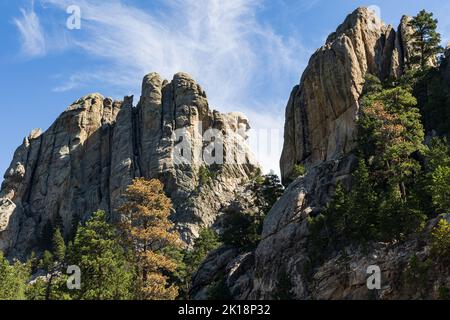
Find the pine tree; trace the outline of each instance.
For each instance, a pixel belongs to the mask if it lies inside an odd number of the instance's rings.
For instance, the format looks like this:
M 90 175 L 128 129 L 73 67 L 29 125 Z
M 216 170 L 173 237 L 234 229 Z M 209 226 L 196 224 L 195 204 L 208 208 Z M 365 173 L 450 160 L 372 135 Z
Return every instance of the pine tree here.
M 256 195 L 257 199 L 263 199 L 265 203 L 261 203 L 261 209 L 264 213 L 264 218 L 268 213 L 274 205 L 284 193 L 284 189 L 278 176 L 278 175 L 272 173 L 263 177 L 264 180 L 261 186 L 256 191 Z
M 414 31 L 412 35 L 412 44 L 414 48 L 413 53 L 415 53 L 411 58 L 411 63 L 420 65 L 421 69 L 425 69 L 429 65 L 430 61 L 435 61 L 438 54 L 442 52 L 442 47 L 440 46 L 441 40 L 441 36 L 437 31 L 438 20 L 433 18 L 433 13 L 429 13 L 423 10 L 409 22 Z
M 450 213 L 450 166 L 438 166 L 435 171 L 431 173 L 431 183 L 430 188 L 432 199 L 433 207 L 435 208 L 437 213 Z
M 378 93 L 382 91 L 383 89 L 383 85 L 380 79 L 374 75 L 370 74 L 365 75 L 365 80 L 362 93 L 363 96 L 370 94 Z
M 358 169 L 353 174 L 353 184 L 352 189 L 348 197 L 348 203 L 344 205 L 345 213 L 343 217 L 346 221 L 336 224 L 342 226 L 341 233 L 348 239 L 357 239 L 364 243 L 377 238 L 378 234 L 376 210 L 377 208 L 378 198 L 373 185 L 368 168 L 364 160 L 360 160 Z
M 59 213 L 55 216 L 53 225 L 54 227 L 54 232 L 57 229 L 59 229 L 61 234 L 64 235 L 64 221 L 61 215 Z
M 224 210 L 225 215 L 223 223 L 224 229 L 219 239 L 226 245 L 232 246 L 238 249 L 242 252 L 246 252 L 255 249 L 260 240 L 261 219 L 259 213 L 254 210 L 244 210 L 238 203 L 234 203 Z
M 53 267 L 54 263 L 54 259 L 52 253 L 49 251 L 44 251 L 43 255 L 41 259 L 40 265 L 43 270 L 47 272 L 50 272 Z
M 253 200 L 251 208 L 243 208 L 242 203 L 235 201 L 224 210 L 226 214 L 224 220 L 224 232 L 220 235 L 221 240 L 224 244 L 233 246 L 243 252 L 253 250 L 257 246 L 260 241 L 263 228 L 263 224 L 266 217 L 269 212 L 278 199 L 282 196 L 284 189 L 278 176 L 274 174 L 270 174 L 265 176 L 257 176 L 252 182 L 249 187 L 249 191 L 253 194 Z
M 417 102 L 411 92 L 400 87 L 387 89 L 377 93 L 367 95 L 363 98 L 361 115 L 358 121 L 359 131 L 359 151 L 364 159 L 370 159 L 371 170 L 373 170 L 379 184 L 397 186 L 404 200 L 407 196 L 406 183 L 412 177 L 416 176 L 421 169 L 419 164 L 411 155 L 417 152 L 423 151 L 424 130 L 421 121 L 420 113 L 417 107 Z
M 189 270 L 191 274 L 195 272 L 207 256 L 211 251 L 218 248 L 221 244 L 218 236 L 216 232 L 209 228 L 205 228 L 200 231 L 199 237 L 195 240 L 193 248 L 186 256 L 185 262 L 189 266 Z
M 3 255 L 3 251 L 0 251 L 0 300 L 25 300 L 26 286 L 27 282 L 30 277 L 30 265 L 17 262 L 11 265 L 8 261 Z
M 207 257 L 209 253 L 218 248 L 221 244 L 218 234 L 214 230 L 209 228 L 205 228 L 200 231 L 199 236 L 194 243 L 193 249 L 187 252 L 184 258 L 185 272 L 185 276 L 183 285 L 181 285 L 182 290 L 181 291 L 187 299 L 189 291 L 192 277 L 198 270 L 200 266 Z
M 450 149 L 446 138 L 433 137 L 429 143 L 429 147 L 424 150 L 424 154 L 426 158 L 427 166 L 428 171 L 431 172 L 435 171 L 439 166 L 443 166 L 450 167 Z
M 46 281 L 41 278 L 37 278 L 39 279 L 36 279 L 27 286 L 26 293 L 26 299 L 34 301 L 45 300 L 47 285 Z
M 429 148 L 425 150 L 424 154 L 426 159 L 427 174 L 425 178 L 425 190 L 431 200 L 431 205 L 434 214 L 438 213 L 438 214 L 450 212 L 450 149 L 448 145 L 447 139 L 443 138 L 442 139 L 435 137 L 429 142 Z
M 103 211 L 96 211 L 91 217 L 84 226 L 79 226 L 69 257 L 70 263 L 80 267 L 82 276 L 82 285 L 80 290 L 73 291 L 73 297 L 80 300 L 115 300 L 128 299 L 132 298 L 132 284 L 133 274 L 130 266 L 127 262 L 124 250 L 120 245 L 118 241 L 118 233 L 113 226 L 106 221 L 106 213 Z
M 53 238 L 53 249 L 54 257 L 58 262 L 62 262 L 65 260 L 66 250 L 66 246 L 60 230 L 58 227 L 55 232 Z
M 311 260 L 319 264 L 326 253 L 342 249 L 345 245 L 356 244 L 365 245 L 372 241 L 379 241 L 388 242 L 394 240 L 402 240 L 407 235 L 416 231 L 423 226 L 424 216 L 421 210 L 417 209 L 414 202 L 404 201 L 397 189 L 379 187 L 373 177 L 364 160 L 360 160 L 359 168 L 353 173 L 351 190 L 347 192 L 340 186 L 336 189 L 336 194 L 324 213 L 310 222 L 310 252 Z
M 65 245 L 60 230 L 56 229 L 53 235 L 52 242 L 53 252 L 45 251 L 43 258 L 43 265 L 48 275 L 47 285 L 46 289 L 45 300 L 51 300 L 52 298 L 53 282 L 57 279 L 60 272 L 65 261 Z
M 167 274 L 175 271 L 177 267 L 176 262 L 163 252 L 165 248 L 180 245 L 179 235 L 173 230 L 174 226 L 169 219 L 172 204 L 170 200 L 164 193 L 162 182 L 155 180 L 147 180 L 140 178 L 134 180 L 125 193 L 125 204 L 118 210 L 124 217 L 122 228 L 126 242 L 133 254 L 137 268 L 139 279 L 139 298 L 149 300 L 174 300 L 178 294 L 178 287 L 169 284 Z
M 71 221 L 70 236 L 69 234 L 70 238 L 68 239 L 72 240 L 74 239 L 77 233 L 78 229 L 79 228 L 81 219 L 79 214 L 74 214 Z
M 59 228 L 55 228 L 51 242 L 52 251 L 45 250 L 39 263 L 41 268 L 45 271 L 47 275 L 45 281 L 36 281 L 30 286 L 29 291 L 30 299 L 39 300 L 67 300 L 71 298 L 67 291 L 66 282 L 66 276 L 64 273 L 64 268 L 66 265 L 66 246 L 63 237 Z M 40 296 L 41 292 L 44 296 Z
M 441 219 L 436 227 L 432 230 L 432 240 L 431 251 L 435 258 L 443 262 L 448 266 L 450 262 L 450 224 L 446 219 Z
M 324 215 L 324 220 L 322 223 L 325 228 L 323 237 L 328 240 L 324 244 L 321 239 L 314 240 L 320 245 L 316 250 L 324 250 L 327 245 L 339 245 L 348 244 L 356 241 L 363 244 L 375 239 L 379 238 L 379 222 L 377 214 L 379 199 L 377 194 L 367 166 L 364 160 L 360 160 L 358 168 L 352 175 L 352 188 L 350 192 L 346 192 L 341 185 L 338 185 L 333 200 L 329 205 Z
M 360 116 L 358 120 L 359 138 L 356 152 L 360 158 L 359 167 L 353 174 L 351 191 L 346 192 L 340 188 L 321 219 L 314 219 L 311 225 L 312 230 L 311 241 L 319 251 L 325 251 L 330 245 L 354 243 L 364 244 L 373 241 L 384 241 L 401 240 L 408 234 L 422 228 L 425 217 L 422 209 L 417 200 L 417 184 L 422 174 L 422 167 L 416 156 L 425 149 L 423 144 L 424 134 L 416 99 L 406 87 L 382 88 L 377 80 L 372 78 L 366 89 L 366 94 L 362 99 Z M 325 244 L 320 238 L 330 239 Z

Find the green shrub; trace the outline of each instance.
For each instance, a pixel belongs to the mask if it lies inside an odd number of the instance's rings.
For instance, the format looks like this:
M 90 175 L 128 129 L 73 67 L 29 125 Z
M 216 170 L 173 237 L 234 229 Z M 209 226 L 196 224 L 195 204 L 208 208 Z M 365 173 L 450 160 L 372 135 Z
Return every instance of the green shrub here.
M 199 177 L 200 186 L 203 186 L 208 185 L 216 178 L 217 174 L 210 169 L 209 167 L 205 166 L 201 166 L 198 173 Z
M 26 297 L 26 284 L 30 277 L 30 265 L 16 262 L 11 265 L 0 250 L 0 300 L 24 300 Z
M 432 232 L 432 236 L 431 253 L 438 259 L 445 263 L 450 263 L 450 223 L 442 218 L 437 227 L 434 228 Z
M 438 213 L 445 213 L 450 212 L 450 166 L 438 166 L 436 170 L 431 174 L 431 183 L 429 189 L 431 193 L 433 206 Z
M 293 170 L 292 176 L 293 174 L 293 178 L 298 178 L 296 177 L 304 176 L 306 174 L 306 170 L 304 165 L 299 164 L 295 164 Z
M 415 254 L 410 260 L 408 266 L 404 275 L 404 279 L 406 283 L 406 287 L 410 289 L 415 292 L 419 293 L 424 297 L 429 289 L 429 272 L 432 264 L 431 260 L 427 259 L 424 261 L 420 261 L 418 257 Z
M 254 199 L 250 208 L 248 208 L 239 201 L 233 203 L 225 210 L 224 225 L 224 230 L 221 236 L 221 240 L 224 244 L 233 246 L 243 252 L 250 251 L 256 248 L 261 239 L 261 235 L 265 218 L 273 206 L 282 195 L 284 190 L 277 175 L 270 174 L 265 176 L 255 177 L 249 187 L 249 190 L 253 193 Z

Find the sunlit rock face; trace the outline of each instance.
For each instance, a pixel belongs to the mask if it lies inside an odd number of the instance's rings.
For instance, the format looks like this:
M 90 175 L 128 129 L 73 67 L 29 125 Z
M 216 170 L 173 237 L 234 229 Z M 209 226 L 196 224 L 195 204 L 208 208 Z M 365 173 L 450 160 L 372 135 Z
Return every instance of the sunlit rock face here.
M 358 160 L 352 153 L 357 136 L 356 125 L 360 97 L 365 77 L 369 73 L 384 79 L 389 77 L 398 78 L 406 71 L 411 54 L 411 46 L 406 40 L 411 32 L 408 22 L 412 18 L 404 16 L 397 30 L 382 23 L 375 13 L 365 8 L 359 8 L 347 17 L 344 22 L 328 38 L 325 44 L 313 54 L 298 86 L 294 88 L 286 108 L 285 142 L 281 159 L 281 173 L 287 187 L 282 197 L 272 208 L 265 219 L 261 242 L 253 252 L 241 253 L 227 246 L 211 253 L 194 278 L 191 297 L 195 299 L 204 299 L 209 284 L 219 277 L 225 277 L 225 283 L 234 299 L 275 299 L 274 295 L 280 288 L 280 281 L 288 276 L 291 283 L 289 287 L 285 283 L 281 284 L 293 299 L 415 299 L 420 298 L 437 299 L 439 286 L 448 287 L 450 283 L 449 269 L 439 271 L 438 264 L 429 269 L 428 291 L 420 291 L 415 284 L 405 284 L 404 278 L 407 266 L 413 255 L 422 262 L 430 258 L 430 234 L 440 218 L 429 221 L 423 233 L 411 236 L 406 242 L 391 244 L 377 243 L 365 251 L 351 246 L 330 256 L 320 265 L 312 266 L 308 250 L 309 224 L 308 219 L 323 213 L 339 182 L 348 190 L 352 184 L 351 174 L 358 165 Z M 367 287 L 367 268 L 372 265 L 380 267 L 383 276 L 380 290 L 372 291 Z M 307 172 L 305 176 L 295 177 L 293 173 L 295 165 L 305 165 Z
M 164 80 L 155 72 L 144 77 L 141 97 L 136 107 L 133 106 L 133 97 L 125 97 L 123 101 L 114 101 L 99 94 L 92 94 L 79 99 L 66 109 L 46 132 L 33 131 L 16 151 L 10 166 L 5 175 L 0 194 L 0 249 L 12 257 L 24 257 L 33 250 L 39 250 L 45 226 L 62 219 L 66 236 L 71 232 L 73 221 L 84 221 L 97 209 L 105 210 L 111 220 L 117 219 L 116 209 L 122 202 L 121 196 L 135 177 L 158 178 L 165 184 L 166 191 L 174 203 L 173 219 L 184 241 L 189 245 L 198 234 L 199 229 L 213 224 L 222 206 L 233 199 L 234 191 L 239 184 L 245 183 L 259 168 L 246 144 L 247 132 L 250 128 L 248 120 L 243 114 L 237 113 L 224 114 L 210 109 L 205 92 L 189 75 L 182 73 L 176 74 L 171 82 Z M 201 167 L 209 168 L 211 182 L 203 186 L 199 171 Z
M 440 218 L 430 221 L 422 234 L 412 236 L 402 244 L 376 244 L 366 252 L 354 247 L 346 248 L 312 270 L 308 270 L 310 262 L 308 251 L 308 219 L 322 213 L 332 198 L 337 184 L 341 183 L 347 189 L 351 188 L 351 174 L 358 162 L 352 151 L 355 145 L 357 116 L 359 109 L 359 101 L 365 76 L 369 73 L 384 79 L 389 77 L 398 78 L 406 71 L 411 54 L 411 46 L 406 40 L 411 32 L 409 25 L 410 17 L 403 16 L 397 31 L 381 22 L 374 12 L 362 7 L 348 16 L 342 25 L 328 37 L 326 44 L 313 55 L 299 85 L 295 87 L 286 110 L 285 144 L 281 161 L 281 171 L 285 181 L 291 181 L 291 174 L 295 164 L 304 164 L 308 173 L 291 183 L 283 196 L 272 209 L 265 220 L 261 243 L 253 254 L 253 264 L 240 273 L 253 279 L 235 292 L 246 294 L 235 297 L 247 299 L 270 299 L 277 288 L 281 276 L 287 273 L 292 281 L 291 296 L 297 299 L 396 299 L 419 298 L 421 294 L 430 299 L 438 299 L 438 290 L 431 289 L 423 293 L 414 286 L 405 284 L 404 276 L 406 267 L 413 256 L 423 261 L 430 257 L 430 233 Z M 375 292 L 367 288 L 367 268 L 371 265 L 379 266 L 383 275 L 382 288 Z M 450 283 L 449 269 L 439 273 L 439 266 L 433 266 L 433 277 L 429 279 L 430 288 L 438 288 L 440 283 L 447 287 Z
M 300 164 L 312 167 L 326 161 L 336 159 L 352 150 L 356 136 L 355 123 L 359 107 L 359 101 L 366 74 L 370 73 L 384 79 L 391 76 L 397 78 L 403 74 L 410 56 L 410 46 L 405 39 L 411 31 L 408 25 L 409 17 L 403 17 L 397 30 L 381 21 L 374 11 L 364 8 L 359 8 L 345 19 L 343 23 L 328 38 L 324 46 L 317 50 L 311 58 L 298 86 L 294 87 L 286 109 L 285 136 L 284 146 L 280 164 L 283 179 L 286 183 L 291 176 L 295 165 Z

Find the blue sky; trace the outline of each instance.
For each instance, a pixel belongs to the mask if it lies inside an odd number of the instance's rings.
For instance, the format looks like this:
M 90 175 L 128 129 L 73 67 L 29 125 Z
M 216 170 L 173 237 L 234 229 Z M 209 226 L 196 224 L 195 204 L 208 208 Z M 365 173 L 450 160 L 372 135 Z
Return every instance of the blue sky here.
M 0 37 L 1 41 L 0 60 L 0 171 L 2 175 L 9 165 L 14 151 L 28 133 L 35 128 L 47 129 L 60 113 L 77 98 L 94 91 L 119 99 L 125 95 L 133 94 L 139 98 L 141 78 L 147 73 L 155 71 L 168 78 L 178 71 L 188 72 L 206 89 L 212 107 L 221 111 L 242 111 L 248 115 L 254 128 L 259 130 L 272 129 L 272 137 L 281 137 L 284 124 L 284 109 L 292 87 L 297 84 L 310 55 L 323 44 L 326 38 L 349 13 L 359 6 L 379 6 L 382 20 L 396 26 L 403 14 L 413 15 L 423 8 L 434 12 L 440 22 L 440 29 L 445 43 L 450 40 L 450 3 L 439 0 L 383 1 L 323 0 L 115 0 L 108 1 L 91 0 L 0 0 Z M 282 143 L 272 144 L 271 149 L 257 152 L 265 169 L 278 171 L 278 161 Z M 67 9 L 72 4 L 81 8 L 81 30 L 70 30 L 66 27 Z M 258 146 L 269 144 L 266 139 L 261 139 Z

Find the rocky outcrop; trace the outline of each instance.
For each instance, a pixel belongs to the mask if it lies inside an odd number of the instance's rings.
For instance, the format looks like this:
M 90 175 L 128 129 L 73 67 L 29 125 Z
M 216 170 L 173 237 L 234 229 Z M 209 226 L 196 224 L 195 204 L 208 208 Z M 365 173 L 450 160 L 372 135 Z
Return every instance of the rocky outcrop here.
M 287 188 L 285 194 L 273 207 L 265 221 L 262 240 L 254 254 L 255 263 L 247 271 L 253 279 L 249 296 L 236 296 L 242 299 L 271 299 L 274 291 L 278 290 L 282 274 L 288 274 L 291 280 L 290 291 L 293 299 L 317 299 L 321 300 L 360 299 L 401 299 L 422 298 L 437 299 L 439 295 L 438 288 L 450 286 L 450 270 L 448 266 L 435 264 L 427 270 L 428 276 L 422 288 L 417 287 L 415 281 L 407 278 L 409 272 L 411 276 L 416 270 L 412 270 L 412 258 L 426 264 L 426 260 L 436 260 L 430 254 L 430 232 L 442 218 L 450 220 L 449 215 L 432 220 L 421 234 L 411 236 L 408 241 L 393 244 L 375 243 L 364 249 L 357 247 L 347 247 L 343 250 L 330 255 L 320 266 L 312 266 L 308 249 L 309 219 L 323 212 L 335 190 L 336 185 L 340 183 L 347 189 L 351 187 L 351 173 L 357 164 L 357 160 L 352 154 L 343 158 L 326 162 L 310 169 L 307 175 L 298 179 Z M 374 265 L 380 267 L 382 278 L 382 290 L 369 290 L 367 286 L 368 267 Z
M 237 248 L 231 245 L 225 245 L 212 252 L 202 264 L 200 268 L 192 278 L 192 283 L 189 294 L 192 300 L 203 300 L 208 299 L 208 292 L 213 284 L 224 280 L 232 297 L 248 296 L 250 292 L 252 281 L 252 277 L 248 269 L 253 267 L 254 263 L 254 254 L 246 252 L 242 253 L 241 248 Z M 227 229 L 228 218 L 230 213 L 243 213 L 249 217 L 259 215 L 262 210 L 262 202 L 258 200 L 255 188 L 255 181 L 241 186 L 235 190 L 235 195 L 234 200 L 227 206 L 220 209 L 220 216 L 215 226 L 220 232 Z
M 439 288 L 450 287 L 450 271 L 448 266 L 434 263 L 429 268 L 422 288 L 418 288 L 417 273 L 422 271 L 414 270 L 414 259 L 423 265 L 434 259 L 430 254 L 430 233 L 441 217 L 429 222 L 422 234 L 412 236 L 408 241 L 391 244 L 375 243 L 364 250 L 353 246 L 326 256 L 324 264 L 312 265 L 308 248 L 309 226 L 308 220 L 322 213 L 331 199 L 339 182 L 347 189 L 351 188 L 351 174 L 358 162 L 351 152 L 355 146 L 356 126 L 360 97 L 365 77 L 369 72 L 384 80 L 388 77 L 399 78 L 408 67 L 412 49 L 407 40 L 411 30 L 408 24 L 410 17 L 403 17 L 397 31 L 383 23 L 369 9 L 359 8 L 348 17 L 328 38 L 325 45 L 312 56 L 299 85 L 294 88 L 286 108 L 285 142 L 281 159 L 281 170 L 284 182 L 288 186 L 283 196 L 273 207 L 265 219 L 261 242 L 255 251 L 240 255 L 236 253 L 225 264 L 219 251 L 209 258 L 208 266 L 217 266 L 218 277 L 223 277 L 235 299 L 275 299 L 274 294 L 281 289 L 288 291 L 293 299 L 390 299 L 423 298 L 435 299 L 439 297 Z M 367 268 L 372 265 L 380 266 L 382 277 L 382 290 L 369 290 L 367 286 Z M 201 266 L 195 279 L 215 279 L 209 267 Z M 194 282 L 193 298 L 201 297 L 207 281 Z M 308 173 L 302 177 L 292 177 L 296 165 L 305 165 Z M 289 288 L 280 288 L 285 277 L 290 279 Z M 406 278 L 413 273 L 412 279 Z M 214 261 L 222 261 L 220 265 Z
M 192 286 L 190 294 L 191 298 L 195 300 L 208 300 L 208 287 L 215 282 L 219 276 L 224 276 L 227 272 L 227 267 L 231 261 L 233 261 L 239 254 L 237 249 L 229 246 L 225 246 L 217 249 L 210 253 L 207 258 L 202 264 L 201 271 L 193 275 Z
M 430 253 L 430 237 L 431 231 L 442 217 L 432 220 L 420 235 L 413 235 L 408 241 L 392 244 L 376 243 L 365 249 L 357 247 L 347 247 L 340 252 L 329 257 L 325 262 L 311 270 L 311 262 L 307 250 L 308 224 L 307 219 L 312 208 L 301 209 L 297 207 L 299 214 L 298 220 L 285 224 L 283 229 L 264 239 L 255 254 L 255 265 L 248 269 L 253 279 L 251 293 L 247 296 L 236 296 L 245 299 L 273 299 L 273 292 L 280 287 L 280 278 L 284 273 L 290 276 L 291 284 L 288 289 L 293 299 L 310 300 L 356 300 L 379 299 L 393 300 L 404 299 L 438 299 L 442 298 L 441 288 L 448 288 L 450 284 L 450 271 L 446 263 L 439 263 Z M 380 268 L 381 274 L 381 290 L 370 290 L 367 285 L 369 266 L 376 266 Z M 291 190 L 281 202 L 295 196 L 296 192 Z M 272 218 L 280 212 L 277 208 L 271 213 Z M 445 219 L 450 220 L 450 216 L 446 215 Z M 418 278 L 423 280 L 418 284 Z
M 115 210 L 121 202 L 121 196 L 134 177 L 158 178 L 162 180 L 174 204 L 173 220 L 186 243 L 191 244 L 200 228 L 214 223 L 220 207 L 232 200 L 235 188 L 256 172 L 258 166 L 245 142 L 249 124 L 247 118 L 239 113 L 223 114 L 210 109 L 205 92 L 189 75 L 182 73 L 176 74 L 171 82 L 164 80 L 155 72 L 144 77 L 141 97 L 137 106 L 133 107 L 133 97 L 127 97 L 122 101 L 114 101 L 99 94 L 88 95 L 73 103 L 53 124 L 45 133 L 33 131 L 16 151 L 10 167 L 6 172 L 0 193 L 0 250 L 6 251 L 9 256 L 21 257 L 39 248 L 46 227 L 62 220 L 66 237 L 74 221 L 87 219 L 91 213 L 99 209 L 105 210 L 111 219 L 117 218 Z M 207 177 L 201 177 L 200 168 L 208 173 Z
M 338 181 L 348 189 L 351 185 L 351 173 L 357 164 L 357 159 L 350 155 L 341 159 L 329 161 L 310 169 L 307 175 L 299 178 L 288 187 L 282 197 L 274 206 L 266 218 L 261 242 L 255 251 L 241 254 L 234 248 L 227 247 L 219 249 L 210 255 L 194 277 L 191 298 L 201 300 L 207 298 L 208 286 L 223 278 L 234 300 L 272 300 L 284 284 L 280 284 L 284 276 L 288 275 L 291 284 L 281 289 L 288 291 L 291 299 L 308 300 L 350 300 L 387 299 L 391 300 L 406 299 L 441 299 L 446 292 L 441 289 L 450 287 L 450 268 L 444 263 L 439 263 L 430 251 L 431 243 L 431 231 L 442 218 L 450 222 L 450 214 L 429 221 L 423 232 L 412 236 L 406 241 L 399 243 L 374 243 L 367 247 L 350 246 L 330 254 L 321 265 L 313 265 L 309 249 L 309 218 L 315 217 L 322 212 L 334 193 Z M 367 286 L 369 266 L 378 266 L 381 272 L 381 290 L 370 290 Z
M 255 252 L 240 254 L 234 250 L 234 255 L 229 258 L 227 263 L 223 262 L 223 257 L 219 251 L 208 258 L 209 263 L 202 265 L 193 281 L 192 298 L 204 297 L 200 293 L 206 290 L 201 284 L 209 285 L 213 279 L 217 279 L 217 275 L 225 277 L 228 286 L 236 299 L 273 299 L 273 294 L 276 290 L 280 276 L 284 273 L 297 276 L 303 274 L 303 266 L 307 261 L 308 217 L 318 215 L 324 208 L 329 201 L 335 189 L 336 183 L 341 182 L 345 187 L 350 185 L 350 174 L 357 163 L 355 156 L 349 156 L 341 160 L 334 160 L 312 168 L 306 176 L 298 179 L 285 190 L 284 194 L 267 215 L 264 224 L 262 239 Z M 304 299 L 307 295 L 306 289 L 298 288 Z M 216 274 L 210 271 L 212 265 L 216 266 Z M 295 277 L 292 282 L 300 284 Z M 205 278 L 210 281 L 197 281 Z M 232 252 L 229 247 L 227 253 Z
M 308 168 L 329 160 L 337 159 L 352 150 L 356 136 L 355 123 L 359 107 L 359 100 L 364 83 L 366 74 L 370 73 L 382 79 L 401 76 L 407 67 L 411 49 L 407 39 L 411 31 L 408 25 L 409 17 L 403 17 L 397 31 L 391 26 L 385 25 L 374 12 L 365 8 L 359 8 L 348 17 L 328 38 L 324 46 L 317 50 L 311 58 L 298 86 L 294 87 L 286 109 L 285 136 L 284 146 L 280 164 L 283 181 L 290 183 L 295 165 L 302 164 Z
M 408 24 L 410 17 L 403 17 L 398 30 L 384 24 L 368 9 L 360 8 L 347 17 L 345 21 L 328 39 L 325 45 L 314 54 L 302 77 L 300 86 L 295 87 L 286 110 L 285 144 L 281 161 L 281 168 L 284 181 L 291 182 L 291 173 L 296 163 L 307 166 L 307 174 L 291 183 L 283 196 L 275 205 L 266 218 L 261 242 L 254 253 L 254 264 L 246 270 L 252 279 L 251 288 L 245 287 L 240 292 L 251 292 L 245 296 L 235 296 L 240 299 L 270 299 L 278 288 L 283 275 L 288 275 L 292 285 L 288 289 L 294 299 L 389 299 L 422 298 L 436 299 L 439 295 L 439 288 L 449 287 L 450 273 L 448 266 L 437 263 L 430 264 L 423 288 L 416 288 L 416 280 L 406 279 L 408 273 L 415 273 L 413 259 L 425 265 L 434 259 L 430 254 L 430 233 L 441 217 L 429 222 L 423 233 L 419 235 L 412 235 L 408 242 L 389 244 L 375 243 L 365 250 L 354 247 L 347 247 L 341 252 L 335 252 L 327 257 L 323 264 L 312 266 L 308 249 L 309 219 L 323 212 L 329 202 L 339 181 L 349 190 L 351 186 L 351 174 L 357 161 L 351 154 L 356 136 L 356 123 L 359 107 L 358 103 L 366 74 L 373 74 L 382 79 L 389 77 L 397 78 L 403 74 L 408 66 L 412 48 L 408 41 L 411 30 Z M 380 266 L 382 278 L 382 290 L 369 290 L 366 283 L 368 277 L 367 270 L 370 265 Z
M 411 266 L 413 257 L 423 262 L 430 258 L 430 232 L 439 219 L 432 220 L 422 234 L 413 236 L 405 243 L 389 244 L 376 243 L 363 252 L 359 248 L 349 247 L 330 255 L 324 263 L 318 266 L 311 266 L 308 250 L 308 219 L 321 213 L 329 202 L 339 181 L 347 188 L 351 187 L 351 173 L 355 166 L 355 159 L 351 154 L 356 136 L 356 121 L 359 109 L 359 101 L 365 77 L 368 73 L 375 75 L 382 79 L 400 77 L 409 66 L 412 47 L 408 41 L 411 30 L 408 17 L 403 17 L 397 31 L 382 23 L 369 9 L 359 8 L 349 16 L 327 40 L 326 44 L 313 55 L 302 77 L 300 85 L 294 88 L 286 110 L 285 143 L 281 160 L 281 169 L 284 182 L 290 182 L 294 165 L 301 164 L 306 166 L 308 174 L 295 180 L 287 189 L 284 195 L 274 206 L 266 219 L 261 242 L 254 253 L 254 265 L 247 270 L 253 280 L 249 295 L 236 297 L 247 299 L 269 299 L 279 286 L 283 274 L 289 275 L 291 282 L 290 292 L 295 299 L 395 299 L 424 297 L 437 299 L 439 286 L 448 287 L 450 279 L 450 270 L 445 266 L 426 280 L 426 287 L 422 290 L 411 289 L 405 281 L 405 275 Z M 380 266 L 382 276 L 382 290 L 371 291 L 367 287 L 367 268 L 372 265 Z

